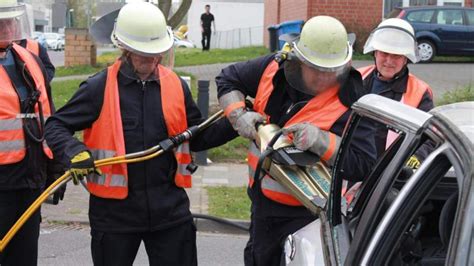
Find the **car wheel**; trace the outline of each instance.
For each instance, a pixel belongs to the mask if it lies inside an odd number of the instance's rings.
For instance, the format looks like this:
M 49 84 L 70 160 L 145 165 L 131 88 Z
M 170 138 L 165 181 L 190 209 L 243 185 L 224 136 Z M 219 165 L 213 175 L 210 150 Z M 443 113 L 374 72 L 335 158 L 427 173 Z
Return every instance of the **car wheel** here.
M 418 49 L 420 60 L 420 62 L 428 62 L 432 61 L 435 56 L 436 52 L 436 50 L 435 46 L 431 41 L 425 40 L 420 40 L 418 43 Z

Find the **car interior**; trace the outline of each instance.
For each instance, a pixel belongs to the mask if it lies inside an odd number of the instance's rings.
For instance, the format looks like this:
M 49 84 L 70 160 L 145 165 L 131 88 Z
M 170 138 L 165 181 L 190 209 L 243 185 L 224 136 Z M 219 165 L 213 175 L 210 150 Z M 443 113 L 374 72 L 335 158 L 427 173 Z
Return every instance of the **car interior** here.
M 459 190 L 457 183 L 456 174 L 452 169 L 444 174 L 440 174 L 440 180 L 425 199 L 416 212 L 412 214 L 411 222 L 405 225 L 406 229 L 393 249 L 388 265 L 444 265 L 449 244 L 450 237 L 455 217 Z M 347 207 L 345 212 L 351 240 L 353 238 L 360 220 L 361 215 L 367 206 L 372 194 L 388 164 L 399 150 L 405 136 L 400 132 L 399 138 L 381 155 L 368 178 L 365 179 L 355 197 L 348 206 L 342 204 L 343 208 Z M 375 224 L 378 224 L 394 201 L 403 187 L 414 173 L 412 169 L 404 167 L 395 179 L 389 189 Z M 428 150 L 433 150 L 441 145 L 424 135 L 418 147 L 413 154 Z

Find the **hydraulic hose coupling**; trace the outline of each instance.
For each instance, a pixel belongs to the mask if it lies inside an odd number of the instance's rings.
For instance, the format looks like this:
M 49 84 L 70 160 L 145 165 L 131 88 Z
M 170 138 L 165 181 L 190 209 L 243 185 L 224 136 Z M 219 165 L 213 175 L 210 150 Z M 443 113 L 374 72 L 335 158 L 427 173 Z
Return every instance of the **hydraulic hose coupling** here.
M 177 135 L 164 140 L 159 143 L 160 147 L 165 151 L 170 151 L 184 142 L 191 139 L 199 130 L 199 126 L 192 126 L 183 132 Z

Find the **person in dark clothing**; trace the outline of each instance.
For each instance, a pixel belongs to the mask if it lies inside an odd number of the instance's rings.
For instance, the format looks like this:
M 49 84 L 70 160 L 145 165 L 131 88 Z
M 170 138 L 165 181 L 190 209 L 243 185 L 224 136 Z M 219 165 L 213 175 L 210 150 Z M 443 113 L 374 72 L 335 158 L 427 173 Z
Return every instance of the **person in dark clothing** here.
M 211 28 L 211 22 L 212 24 L 214 29 L 214 33 L 216 31 L 215 20 L 214 16 L 210 11 L 210 5 L 206 5 L 205 7 L 205 11 L 206 12 L 201 15 L 201 26 L 202 38 L 201 42 L 203 51 L 209 51 L 210 47 L 211 37 L 212 33 Z
M 27 49 L 34 54 L 39 57 L 46 70 L 47 74 L 47 79 L 48 83 L 52 83 L 51 82 L 54 77 L 55 73 L 55 68 L 50 59 L 46 48 L 44 47 L 38 42 L 34 40 L 28 39 L 24 39 L 20 41 L 19 40 L 18 44 L 23 47 Z
M 147 161 L 98 169 L 101 173 L 97 174 L 93 164 L 93 160 L 141 151 L 157 145 L 169 137 L 176 128 L 180 131 L 204 121 L 185 82 L 169 69 L 172 56 L 173 35 L 167 30 L 165 18 L 159 9 L 151 3 L 136 2 L 125 5 L 119 12 L 112 35 L 114 43 L 123 50 L 123 55 L 111 66 L 86 80 L 69 102 L 47 121 L 46 128 L 48 142 L 55 155 L 71 166 L 74 178 L 79 178 L 87 172 L 87 185 L 91 193 L 89 208 L 92 241 L 91 246 L 94 265 L 132 265 L 141 242 L 144 242 L 150 265 L 197 265 L 196 231 L 189 208 L 190 204 L 184 188 L 190 186 L 190 173 L 184 165 L 192 162 L 183 160 L 190 157 L 189 150 L 198 151 L 223 144 L 237 135 L 228 121 L 223 118 L 196 136 L 189 145 L 185 143 L 177 148 L 176 152 L 170 151 Z M 74 132 L 85 129 L 84 143 L 73 137 Z
M 301 150 L 308 150 L 320 156 L 322 161 L 329 167 L 333 165 L 343 130 L 351 112 L 350 105 L 365 94 L 360 74 L 350 66 L 352 54 L 352 48 L 348 42 L 346 30 L 340 22 L 332 17 L 318 16 L 306 21 L 299 38 L 290 43 L 290 50 L 281 54 L 264 56 L 250 61 L 235 64 L 223 69 L 216 79 L 219 101 L 229 120 L 240 135 L 252 140 L 256 138 L 255 123 L 266 121 L 280 126 L 286 135 L 292 134 L 295 147 Z M 250 175 L 248 193 L 252 202 L 250 238 L 244 253 L 245 265 L 280 265 L 282 253 L 281 243 L 287 235 L 295 232 L 316 218 L 311 212 L 299 204 L 294 204 L 290 194 L 284 187 L 272 183 L 274 187 L 266 186 L 266 182 L 271 183 L 271 177 L 262 175 L 254 181 L 251 174 L 255 169 L 249 154 L 249 167 Z M 349 179 L 356 181 L 363 179 L 371 168 L 375 160 L 375 151 L 372 126 L 362 122 L 354 137 L 349 152 L 349 158 L 344 165 L 344 171 Z M 243 103 L 245 97 L 255 98 L 253 110 L 246 110 Z M 250 152 L 254 158 L 259 156 L 254 142 L 252 142 Z
M 393 18 L 384 21 L 374 30 L 365 45 L 364 53 L 374 53 L 375 65 L 373 65 L 359 69 L 362 74 L 364 81 L 364 87 L 371 92 L 403 103 L 427 112 L 434 107 L 432 89 L 424 82 L 409 72 L 407 65 L 409 60 L 413 63 L 418 62 L 417 53 L 417 47 L 413 27 L 407 22 L 401 19 Z M 377 126 L 376 141 L 377 153 L 379 157 L 392 142 L 393 142 L 397 135 L 392 132 L 387 130 L 384 125 Z M 427 142 L 420 147 L 414 155 L 409 159 L 408 165 L 415 170 L 433 149 L 432 142 Z M 392 41 L 396 39 L 400 41 L 396 43 Z
M 0 78 L 2 86 L 0 90 L 0 235 L 1 239 L 41 193 L 52 168 L 52 153 L 44 140 L 44 120 L 55 112 L 46 72 L 39 58 L 15 42 L 24 38 L 29 35 L 29 31 L 25 5 L 12 1 L 10 6 L 1 5 L 0 10 Z M 4 266 L 17 265 L 37 265 L 39 229 L 41 218 L 40 209 L 38 209 L 11 240 L 6 248 L 0 254 L 0 265 Z

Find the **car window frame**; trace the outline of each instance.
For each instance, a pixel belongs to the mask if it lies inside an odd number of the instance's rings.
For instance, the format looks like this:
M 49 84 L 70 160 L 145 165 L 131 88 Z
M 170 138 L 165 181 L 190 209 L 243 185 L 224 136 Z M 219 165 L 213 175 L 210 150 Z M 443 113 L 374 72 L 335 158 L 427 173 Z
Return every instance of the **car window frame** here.
M 365 253 L 361 262 L 368 265 L 378 265 L 386 262 L 393 254 L 394 248 L 398 243 L 422 205 L 434 190 L 452 166 L 456 174 L 458 185 L 459 200 L 457 210 L 462 210 L 467 203 L 466 197 L 471 196 L 473 171 L 472 160 L 469 156 L 472 152 L 472 146 L 465 136 L 449 122 L 435 117 L 430 123 L 429 130 L 433 131 L 432 134 L 440 134 L 444 135 L 444 143 L 432 152 L 414 175 L 409 179 L 407 183 L 402 189 L 399 195 L 379 224 Z M 460 259 L 459 256 L 454 255 L 459 247 L 457 246 L 458 242 L 451 240 L 460 238 L 459 232 L 456 236 L 456 231 L 460 231 L 460 224 L 458 212 L 456 212 L 452 233 L 445 263 L 452 265 L 456 259 Z M 409 190 L 414 188 L 418 186 L 418 190 L 414 190 L 409 194 Z M 407 211 L 411 206 L 411 211 Z M 471 149 L 470 153 L 467 149 Z M 400 210 L 404 215 L 401 215 Z
M 344 174 L 342 170 L 343 161 L 347 153 L 347 146 L 361 118 L 366 117 L 385 124 L 391 128 L 405 132 L 404 138 L 400 145 L 400 149 L 396 153 L 383 172 L 376 189 L 388 190 L 394 181 L 392 175 L 398 176 L 402 167 L 408 158 L 418 146 L 421 138 L 421 134 L 424 130 L 431 115 L 403 104 L 378 95 L 370 94 L 361 98 L 358 102 L 353 105 L 353 112 L 347 125 L 341 143 L 341 148 L 339 149 L 332 175 L 331 190 L 327 208 L 327 221 L 330 233 L 332 238 L 330 242 L 335 244 L 330 247 L 336 249 L 331 252 L 332 259 L 343 261 L 351 261 L 359 255 L 350 251 L 354 249 L 349 245 L 348 250 L 344 250 L 345 246 L 345 242 L 340 242 L 339 239 L 351 239 L 349 229 L 337 230 L 340 224 L 347 223 L 341 210 L 341 195 L 342 183 Z M 359 233 L 359 227 L 356 233 L 352 239 L 352 243 L 356 242 L 359 246 L 368 241 L 369 232 Z M 372 216 L 377 216 L 381 207 L 375 204 L 375 208 L 369 208 L 363 212 L 369 212 L 370 215 L 362 217 L 366 223 L 374 223 Z M 386 193 L 375 190 L 378 194 L 373 196 L 379 202 L 384 202 Z M 347 235 L 342 236 L 334 235 L 339 232 L 343 232 Z M 404 117 L 404 119 L 397 119 L 397 115 Z M 348 223 L 344 226 L 348 229 Z M 365 230 L 370 231 L 366 226 Z

